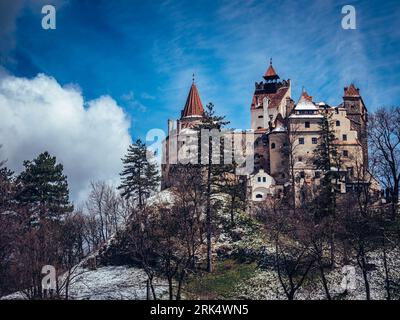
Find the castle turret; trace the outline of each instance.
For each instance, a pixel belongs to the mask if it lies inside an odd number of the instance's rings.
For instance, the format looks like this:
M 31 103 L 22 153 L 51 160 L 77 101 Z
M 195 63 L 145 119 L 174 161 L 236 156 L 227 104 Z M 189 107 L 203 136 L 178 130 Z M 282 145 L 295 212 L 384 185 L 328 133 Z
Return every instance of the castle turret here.
M 255 90 L 251 105 L 251 128 L 260 134 L 268 131 L 270 126 L 274 124 L 276 118 L 279 113 L 285 118 L 287 115 L 287 98 L 290 98 L 291 93 L 290 80 L 279 80 L 280 78 L 273 66 L 271 60 L 268 68 L 263 77 L 265 81 L 255 84 Z
M 274 127 L 269 135 L 269 142 L 270 164 L 270 174 L 275 180 L 279 184 L 284 184 L 288 179 L 288 157 L 287 152 L 284 151 L 287 146 L 287 130 L 284 123 L 284 120 L 281 114 L 278 114 L 275 120 Z
M 193 78 L 193 82 L 190 89 L 184 108 L 181 113 L 181 119 L 180 121 L 183 128 L 192 126 L 199 122 L 204 116 L 204 110 L 198 90 Z
M 350 86 L 344 88 L 343 107 L 346 109 L 347 115 L 351 122 L 351 130 L 357 131 L 358 138 L 363 150 L 363 160 L 364 168 L 368 168 L 368 141 L 367 132 L 368 112 L 359 91 L 361 91 L 353 85 L 354 84 L 350 84 Z
M 163 162 L 161 167 L 162 171 L 161 188 L 164 189 L 173 185 L 174 181 L 174 176 L 173 174 L 174 168 L 178 162 L 182 160 L 181 156 L 179 155 L 179 151 L 184 143 L 180 138 L 185 137 L 187 138 L 194 134 L 193 128 L 202 121 L 204 114 L 204 109 L 194 78 L 188 94 L 185 105 L 181 113 L 180 119 L 176 121 L 176 125 L 174 125 L 174 121 L 168 119 L 168 136 L 163 142 Z

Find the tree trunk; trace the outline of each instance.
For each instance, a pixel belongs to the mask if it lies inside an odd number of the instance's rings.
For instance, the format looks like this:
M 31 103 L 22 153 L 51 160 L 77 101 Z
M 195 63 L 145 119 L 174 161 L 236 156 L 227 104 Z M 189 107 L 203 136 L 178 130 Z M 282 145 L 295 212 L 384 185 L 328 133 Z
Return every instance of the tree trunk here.
M 208 161 L 207 184 L 207 190 L 206 213 L 206 221 L 207 243 L 207 269 L 208 273 L 213 271 L 212 260 L 212 228 L 211 205 L 211 177 L 212 155 L 212 145 L 210 141 L 209 144 L 209 156 Z
M 321 278 L 326 295 L 326 296 L 328 300 L 331 300 L 331 296 L 330 294 L 328 285 L 323 266 L 320 260 L 319 263 L 318 261 L 321 277 Z
M 169 300 L 173 300 L 173 286 L 172 279 L 170 276 L 168 279 L 169 295 Z
M 363 245 L 361 245 L 360 252 L 360 257 L 361 261 L 359 261 L 359 264 L 361 268 L 363 276 L 365 286 L 366 296 L 366 300 L 370 300 L 370 287 L 368 277 L 367 266 L 365 265 L 367 265 L 365 257 L 365 253 L 364 250 Z
M 387 262 L 387 257 L 386 248 L 385 237 L 383 234 L 383 244 L 382 242 L 383 248 L 383 258 L 385 277 L 385 287 L 387 294 L 387 300 L 391 300 L 390 283 L 390 279 L 388 267 Z
M 151 291 L 150 286 L 150 281 L 151 280 L 147 279 L 146 284 L 146 300 L 151 300 L 150 289 Z

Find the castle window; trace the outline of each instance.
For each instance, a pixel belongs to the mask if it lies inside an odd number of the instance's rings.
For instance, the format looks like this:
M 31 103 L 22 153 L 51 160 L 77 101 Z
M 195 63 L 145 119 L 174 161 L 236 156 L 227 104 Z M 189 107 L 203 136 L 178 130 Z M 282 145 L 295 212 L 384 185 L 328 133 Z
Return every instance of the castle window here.
M 314 111 L 310 110 L 302 110 L 297 114 L 305 114 L 309 115 L 314 114 Z
M 266 180 L 266 177 L 263 177 L 263 181 L 265 184 Z
M 317 139 L 318 138 L 314 137 L 312 139 L 312 144 L 317 144 Z
M 299 138 L 299 143 L 300 145 L 304 145 L 304 138 Z
M 261 194 L 257 194 L 256 197 L 258 199 L 262 199 L 263 197 L 263 195 Z
M 301 163 L 303 159 L 300 155 L 298 158 L 299 163 L 300 161 Z
M 306 121 L 308 122 L 305 122 L 305 128 L 310 128 L 310 122 Z
M 348 150 L 343 150 L 343 155 L 344 157 L 348 157 Z
M 336 126 L 339 127 L 340 125 L 340 121 L 338 119 L 336 122 Z
M 259 115 L 258 118 L 261 119 L 263 118 L 263 115 Z
M 343 134 L 342 139 L 344 140 L 342 141 L 347 141 L 347 134 Z
M 258 177 L 257 181 L 260 182 L 261 182 L 261 177 Z
M 262 127 L 260 126 L 256 129 L 262 129 Z
M 347 172 L 349 176 L 353 176 L 353 167 L 348 167 L 347 170 Z
M 271 149 L 275 149 L 276 146 L 275 143 L 272 143 L 271 145 Z

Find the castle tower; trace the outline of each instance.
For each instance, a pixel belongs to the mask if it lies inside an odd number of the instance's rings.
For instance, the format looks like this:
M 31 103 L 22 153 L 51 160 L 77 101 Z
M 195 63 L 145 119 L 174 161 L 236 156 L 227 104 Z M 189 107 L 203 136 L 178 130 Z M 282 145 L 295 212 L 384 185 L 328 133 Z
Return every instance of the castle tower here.
M 176 120 L 168 120 L 168 136 L 163 142 L 163 162 L 161 166 L 162 179 L 161 180 L 161 188 L 162 190 L 173 185 L 174 181 L 174 169 L 178 163 L 178 151 L 183 142 L 179 141 L 178 136 L 190 136 L 194 132 L 193 128 L 202 121 L 204 114 L 204 109 L 194 78 L 188 94 L 185 105 L 181 113 L 180 119 Z
M 193 78 L 193 82 L 190 89 L 184 108 L 181 112 L 181 117 L 180 122 L 183 128 L 192 127 L 201 121 L 204 115 L 204 110 L 202 102 L 196 85 Z
M 344 88 L 343 107 L 346 109 L 347 115 L 351 122 L 351 130 L 357 131 L 358 138 L 361 144 L 363 153 L 363 159 L 364 169 L 368 168 L 368 141 L 367 132 L 368 112 L 361 96 L 359 92 L 359 89 L 354 86 L 354 84 L 350 84 L 350 86 Z
M 257 82 L 255 84 L 255 90 L 252 101 L 250 111 L 251 109 L 251 129 L 255 130 L 258 133 L 263 133 L 268 131 L 270 127 L 274 124 L 276 118 L 280 113 L 284 119 L 287 115 L 287 103 L 291 96 L 291 88 L 290 79 L 286 80 L 279 80 L 280 78 L 272 64 L 272 58 L 269 65 L 269 66 L 263 77 L 265 81 Z
M 284 118 L 279 113 L 275 120 L 274 127 L 269 134 L 269 143 L 270 165 L 270 174 L 275 180 L 279 184 L 283 184 L 289 179 L 288 172 L 288 158 L 287 153 L 284 152 L 284 148 L 287 147 L 287 130 L 284 124 Z

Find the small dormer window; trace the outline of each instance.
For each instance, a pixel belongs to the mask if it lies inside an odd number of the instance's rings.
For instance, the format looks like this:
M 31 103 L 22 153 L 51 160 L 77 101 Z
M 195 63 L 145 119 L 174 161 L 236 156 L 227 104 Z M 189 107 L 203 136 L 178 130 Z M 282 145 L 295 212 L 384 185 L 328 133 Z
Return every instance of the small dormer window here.
M 266 181 L 266 177 L 263 177 L 262 179 L 265 184 Z
M 261 182 L 261 177 L 258 177 L 257 180 L 259 182 Z

